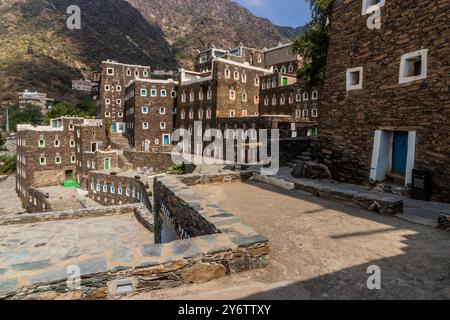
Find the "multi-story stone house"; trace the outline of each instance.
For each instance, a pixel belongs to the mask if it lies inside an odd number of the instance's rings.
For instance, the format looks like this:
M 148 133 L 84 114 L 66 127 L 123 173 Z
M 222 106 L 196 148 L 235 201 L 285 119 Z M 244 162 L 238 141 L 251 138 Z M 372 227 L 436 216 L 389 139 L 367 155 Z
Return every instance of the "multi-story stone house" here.
M 206 72 L 212 70 L 213 64 L 214 59 L 218 58 L 222 58 L 233 61 L 242 63 L 246 62 L 252 66 L 263 68 L 265 67 L 264 58 L 264 52 L 258 49 L 245 47 L 241 44 L 233 49 L 226 50 L 213 47 L 202 51 L 199 51 L 196 57 L 195 62 L 194 70 L 197 72 Z
M 240 129 L 244 123 L 238 119 L 245 119 L 254 118 L 254 123 L 257 123 L 259 112 L 259 94 L 260 78 L 266 74 L 270 74 L 270 70 L 252 66 L 247 62 L 241 63 L 221 58 L 215 58 L 212 63 L 212 70 L 202 73 L 181 71 L 181 80 L 178 92 L 177 128 L 187 129 L 193 136 L 194 121 L 202 121 L 202 131 L 207 133 L 209 129 L 219 129 L 224 131 L 231 122 Z M 192 150 L 197 154 L 201 154 L 203 145 L 195 145 Z
M 76 169 L 75 125 L 82 123 L 84 119 L 64 117 L 64 118 L 52 120 L 50 126 L 17 125 L 17 163 L 16 190 L 24 203 L 28 203 L 28 188 L 32 186 L 35 187 L 45 187 L 59 185 L 69 178 L 73 177 Z
M 319 92 L 316 89 L 306 90 L 303 82 L 293 75 L 282 73 L 267 75 L 261 78 L 261 86 L 259 107 L 259 111 L 261 119 L 265 124 L 265 128 L 280 129 L 280 137 L 316 136 L 317 132 L 317 122 L 319 114 L 318 107 Z
M 448 18 L 450 14 L 450 4 L 448 0 L 423 1 L 348 1 L 336 0 L 331 21 L 331 35 L 325 82 L 320 105 L 321 118 L 318 134 L 320 158 L 328 165 L 336 179 L 358 183 L 387 181 L 411 187 L 414 168 L 427 169 L 432 173 L 431 191 L 434 198 L 450 202 L 450 95 L 449 86 L 450 24 Z
M 144 66 L 118 63 L 114 61 L 109 60 L 101 63 L 100 79 L 99 83 L 99 96 L 97 100 L 97 118 L 109 120 L 107 121 L 111 123 L 112 133 L 121 133 L 125 132 L 125 89 L 127 84 L 131 81 L 140 78 L 145 79 L 150 77 L 150 73 L 151 71 L 149 66 Z
M 131 82 L 126 89 L 126 109 L 125 113 L 126 125 L 126 133 L 130 144 L 136 151 L 147 151 L 164 146 L 170 146 L 174 120 L 174 114 L 176 114 L 177 92 L 177 83 L 171 79 L 167 80 L 144 80 L 138 79 Z
M 76 149 L 75 148 L 76 164 L 76 178 L 78 182 L 82 187 L 87 188 L 87 176 L 90 171 L 99 170 L 108 170 L 118 167 L 118 150 L 112 150 L 107 142 L 106 130 L 108 129 L 103 126 L 103 121 L 96 119 L 85 119 L 83 122 L 75 126 L 75 136 L 74 141 Z
M 18 99 L 18 104 L 20 109 L 24 109 L 28 105 L 33 105 L 41 108 L 41 112 L 45 114 L 51 109 L 54 103 L 54 99 L 48 97 L 46 93 L 34 91 L 25 90 L 25 91 L 17 93 Z
M 296 74 L 297 70 L 304 64 L 303 58 L 300 54 L 293 52 L 293 43 L 288 43 L 286 44 L 279 44 L 278 46 L 268 49 L 264 49 L 264 67 L 270 69 L 268 68 L 273 68 L 273 73 L 292 74 Z

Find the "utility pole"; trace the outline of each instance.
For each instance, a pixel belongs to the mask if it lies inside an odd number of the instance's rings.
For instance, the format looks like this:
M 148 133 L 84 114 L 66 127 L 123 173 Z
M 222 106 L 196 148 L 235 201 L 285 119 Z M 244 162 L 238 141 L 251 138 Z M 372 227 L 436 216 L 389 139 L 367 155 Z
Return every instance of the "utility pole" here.
M 9 132 L 9 106 L 10 105 L 6 104 L 6 132 Z

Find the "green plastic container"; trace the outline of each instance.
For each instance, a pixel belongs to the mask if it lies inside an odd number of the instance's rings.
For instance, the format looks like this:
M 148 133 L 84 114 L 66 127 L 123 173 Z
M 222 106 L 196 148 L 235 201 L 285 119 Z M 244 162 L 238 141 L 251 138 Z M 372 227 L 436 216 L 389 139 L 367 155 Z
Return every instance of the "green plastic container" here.
M 63 185 L 65 188 L 69 188 L 74 187 L 79 188 L 80 186 L 77 181 L 76 181 L 72 179 L 68 179 L 70 180 L 66 180 L 63 184 Z

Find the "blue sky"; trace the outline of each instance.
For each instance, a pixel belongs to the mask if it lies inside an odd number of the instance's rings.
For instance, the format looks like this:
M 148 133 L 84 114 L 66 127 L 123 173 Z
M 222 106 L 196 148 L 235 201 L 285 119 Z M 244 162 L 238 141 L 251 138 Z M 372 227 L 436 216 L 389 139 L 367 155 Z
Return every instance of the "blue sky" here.
M 267 18 L 277 25 L 297 27 L 305 25 L 310 19 L 310 14 L 309 5 L 306 0 L 232 0 L 240 4 L 248 9 L 256 15 L 262 17 Z

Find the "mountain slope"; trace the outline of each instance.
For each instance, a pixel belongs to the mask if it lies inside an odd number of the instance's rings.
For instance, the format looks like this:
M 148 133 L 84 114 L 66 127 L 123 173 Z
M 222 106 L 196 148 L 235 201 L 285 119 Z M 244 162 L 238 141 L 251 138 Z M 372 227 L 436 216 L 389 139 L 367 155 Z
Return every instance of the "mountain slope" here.
M 71 80 L 85 76 L 103 60 L 114 59 L 123 62 L 150 65 L 154 68 L 175 68 L 179 66 L 189 67 L 196 50 L 212 45 L 219 47 L 232 47 L 241 42 L 248 46 L 261 47 L 269 47 L 288 40 L 291 34 L 284 28 L 280 29 L 268 20 L 256 17 L 238 4 L 228 0 L 51 0 L 0 0 L 0 100 L 12 98 L 15 92 L 27 89 L 36 89 L 49 92 L 50 96 L 57 99 L 77 99 L 77 94 L 71 91 Z M 81 30 L 68 30 L 66 26 L 67 7 L 75 4 L 81 8 Z M 33 54 L 26 54 L 30 43 L 32 47 Z

